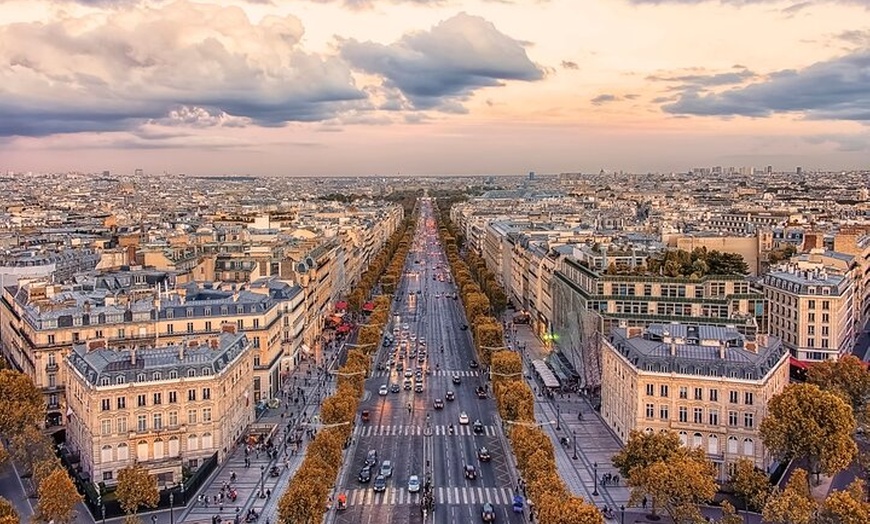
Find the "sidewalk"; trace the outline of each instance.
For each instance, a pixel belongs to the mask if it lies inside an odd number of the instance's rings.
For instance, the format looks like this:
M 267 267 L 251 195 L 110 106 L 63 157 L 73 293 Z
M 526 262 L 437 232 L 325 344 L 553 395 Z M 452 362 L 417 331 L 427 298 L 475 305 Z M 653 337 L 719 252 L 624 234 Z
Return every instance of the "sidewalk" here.
M 181 523 L 209 524 L 214 515 L 220 515 L 224 522 L 232 522 L 237 513 L 241 516 L 242 522 L 249 509 L 254 509 L 260 516 L 257 522 L 270 524 L 278 521 L 278 501 L 303 461 L 308 442 L 312 441 L 300 425 L 306 422 L 317 422 L 320 401 L 333 392 L 335 385 L 334 377 L 324 373 L 315 366 L 313 360 L 307 360 L 299 365 L 284 382 L 281 408 L 267 410 L 255 423 L 259 425 L 274 424 L 277 428 L 273 440 L 278 455 L 273 459 L 264 451 L 252 451 L 247 456 L 251 466 L 245 467 L 246 447 L 239 444 L 187 504 L 186 508 L 175 521 Z M 225 498 L 222 504 L 214 502 L 214 496 L 220 494 L 221 488 L 225 483 L 232 486 L 238 495 L 234 503 Z M 337 364 L 337 357 L 341 351 L 340 346 L 326 352 L 328 370 L 332 370 Z M 302 436 L 302 442 L 297 450 L 293 444 L 288 444 L 287 439 L 292 434 Z M 269 473 L 273 465 L 278 466 L 281 474 L 273 478 Z M 199 495 L 209 498 L 208 505 L 198 499 Z M 233 472 L 237 476 L 234 482 L 230 480 Z M 299 399 L 298 403 L 294 403 L 294 398 Z

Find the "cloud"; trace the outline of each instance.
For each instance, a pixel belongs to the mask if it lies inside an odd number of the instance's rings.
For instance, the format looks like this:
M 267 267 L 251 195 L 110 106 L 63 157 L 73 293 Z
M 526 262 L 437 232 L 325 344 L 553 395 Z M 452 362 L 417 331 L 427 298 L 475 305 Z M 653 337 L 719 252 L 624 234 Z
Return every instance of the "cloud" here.
M 561 67 L 564 69 L 571 70 L 578 70 L 579 66 L 576 62 L 563 60 L 561 63 Z
M 870 133 L 860 133 L 858 134 L 823 134 L 804 137 L 806 141 L 812 144 L 823 144 L 830 143 L 836 145 L 838 151 L 847 152 L 857 152 L 870 151 Z
M 812 6 L 814 2 L 808 1 L 803 1 L 782 9 L 782 13 L 788 16 L 792 16 L 807 8 Z
M 739 7 L 750 5 L 759 5 L 780 3 L 782 0 L 630 0 L 631 3 L 641 5 L 679 4 L 690 5 L 695 5 L 705 3 L 717 3 Z M 829 3 L 852 4 L 866 7 L 870 7 L 870 0 L 821 0 L 817 3 Z
M 716 93 L 705 93 L 696 88 L 689 88 L 681 93 L 678 100 L 661 107 L 665 112 L 676 114 L 765 117 L 778 113 L 802 113 L 812 119 L 847 120 L 870 122 L 870 51 L 863 51 L 816 63 L 800 71 L 784 70 L 769 75 L 765 81 Z
M 847 30 L 835 35 L 835 37 L 848 43 L 864 47 L 870 47 L 870 29 L 865 29 L 861 30 Z
M 267 16 L 254 24 L 241 9 L 180 1 L 163 6 L 147 6 L 108 12 L 102 17 L 61 18 L 47 23 L 20 23 L 0 27 L 0 63 L 9 65 L 0 69 L 0 135 L 40 136 L 57 133 L 123 130 L 149 120 L 174 120 L 174 125 L 202 126 L 216 118 L 226 125 L 230 122 L 278 126 L 290 121 L 317 121 L 367 106 L 366 94 L 355 86 L 349 66 L 338 58 L 307 53 L 300 44 L 304 31 L 298 18 Z
M 595 105 L 602 105 L 606 103 L 616 101 L 620 98 L 612 94 L 601 94 L 591 99 L 591 103 Z
M 517 41 L 498 31 L 493 24 L 479 17 L 461 13 L 440 23 L 428 31 L 409 33 L 396 42 L 389 45 L 351 40 L 341 41 L 341 56 L 356 68 L 383 77 L 385 86 L 399 90 L 415 110 L 432 109 L 445 112 L 464 112 L 462 104 L 479 88 L 503 85 L 506 80 L 534 81 L 543 78 L 543 70 L 529 59 L 523 46 Z
M 689 84 L 695 86 L 717 86 L 741 83 L 756 76 L 756 74 L 746 69 L 742 69 L 735 71 L 730 71 L 722 73 L 708 74 L 686 74 L 678 75 L 674 74 L 666 75 L 651 75 L 646 77 L 646 80 L 668 83 L 678 83 Z M 739 69 L 736 65 L 734 69 Z

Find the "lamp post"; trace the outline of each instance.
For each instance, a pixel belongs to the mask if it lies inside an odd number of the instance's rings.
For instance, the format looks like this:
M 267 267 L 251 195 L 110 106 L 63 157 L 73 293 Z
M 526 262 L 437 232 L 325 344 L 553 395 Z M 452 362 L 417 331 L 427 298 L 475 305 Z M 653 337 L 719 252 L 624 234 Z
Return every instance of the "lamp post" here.
M 625 524 L 625 506 L 623 505 L 620 506 L 621 518 L 621 524 Z
M 101 504 L 102 523 L 105 524 L 106 518 L 106 509 L 105 504 Z
M 594 473 L 594 480 L 593 491 L 592 495 L 594 496 L 598 496 L 599 494 L 598 489 L 597 491 L 598 482 L 597 469 L 598 465 L 595 461 L 593 465 Z
M 573 445 L 574 451 L 573 456 L 573 460 L 577 460 L 578 459 L 577 450 L 577 439 L 576 430 L 573 430 Z
M 181 488 L 182 504 L 183 506 L 186 505 L 185 485 L 183 479 L 181 483 Z
M 560 423 L 560 407 L 557 403 L 556 408 L 556 422 L 557 422 L 556 426 L 556 430 L 559 431 L 561 430 Z
M 170 493 L 169 497 L 170 507 L 170 524 L 174 524 L 174 509 L 173 511 L 174 503 L 174 493 Z
M 264 487 L 264 476 L 265 466 L 261 464 L 260 468 L 261 472 L 261 482 L 260 489 L 259 498 L 265 498 Z

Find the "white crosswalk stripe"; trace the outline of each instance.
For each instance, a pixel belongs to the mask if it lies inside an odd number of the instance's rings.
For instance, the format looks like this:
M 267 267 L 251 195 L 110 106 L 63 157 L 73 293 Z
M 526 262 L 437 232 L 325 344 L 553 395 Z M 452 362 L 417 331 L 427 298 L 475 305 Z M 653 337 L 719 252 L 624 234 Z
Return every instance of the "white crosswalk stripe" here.
M 452 377 L 455 373 L 461 377 L 477 377 L 481 374 L 475 370 L 433 370 L 431 375 L 437 377 Z M 404 380 L 404 371 L 400 372 L 395 372 L 388 370 L 380 370 L 375 373 L 374 377 L 385 378 L 395 376 L 396 381 Z
M 457 436 L 466 436 L 474 434 L 472 425 L 454 425 L 454 431 L 452 435 Z M 436 425 L 434 428 L 434 434 L 438 436 L 444 435 L 449 436 L 451 435 L 448 425 Z M 497 435 L 495 426 L 490 426 L 483 426 L 484 432 L 479 436 L 493 436 Z
M 461 505 L 481 505 L 487 501 L 495 505 L 508 505 L 512 503 L 513 494 L 510 488 L 478 487 L 437 487 L 435 491 L 436 499 L 436 504 Z M 347 491 L 348 501 L 349 506 L 386 505 L 415 505 L 420 503 L 421 493 L 409 493 L 405 487 L 388 486 L 385 492 L 376 493 L 370 488 L 360 488 Z
M 355 430 L 356 435 L 360 437 L 385 436 L 420 436 L 424 434 L 424 429 L 422 426 L 396 425 L 359 425 Z M 465 436 L 474 435 L 473 429 L 473 425 L 462 425 L 454 424 L 454 430 L 451 435 L 448 425 L 437 425 L 431 427 L 435 436 Z M 483 425 L 484 432 L 477 436 L 497 436 L 497 430 L 495 426 Z

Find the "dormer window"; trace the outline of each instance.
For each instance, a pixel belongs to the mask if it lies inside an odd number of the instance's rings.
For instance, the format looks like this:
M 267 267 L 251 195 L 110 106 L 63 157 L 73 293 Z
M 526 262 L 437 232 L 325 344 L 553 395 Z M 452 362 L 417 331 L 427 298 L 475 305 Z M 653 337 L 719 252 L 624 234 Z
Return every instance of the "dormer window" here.
M 188 377 L 195 377 L 195 369 L 188 369 L 187 374 Z
M 125 376 L 121 375 L 120 375 L 116 377 L 116 383 L 117 385 L 121 385 L 125 383 Z
M 161 376 L 162 376 L 160 372 L 154 372 L 152 375 L 152 380 L 157 381 L 161 380 Z
M 172 309 L 167 309 L 166 312 L 166 318 L 170 319 L 174 318 L 174 310 Z
M 202 371 L 202 375 L 205 376 L 212 374 L 210 368 L 203 368 Z
M 169 379 L 177 379 L 178 377 L 178 372 L 174 370 L 171 370 L 169 374 Z
M 192 308 L 187 308 L 186 311 L 186 315 L 188 318 L 193 317 L 193 312 L 194 312 Z
M 110 384 L 110 379 L 107 377 L 102 377 L 101 380 L 101 386 L 109 386 Z
M 143 373 L 139 373 L 137 376 L 137 382 L 145 382 L 146 380 L 146 375 Z

